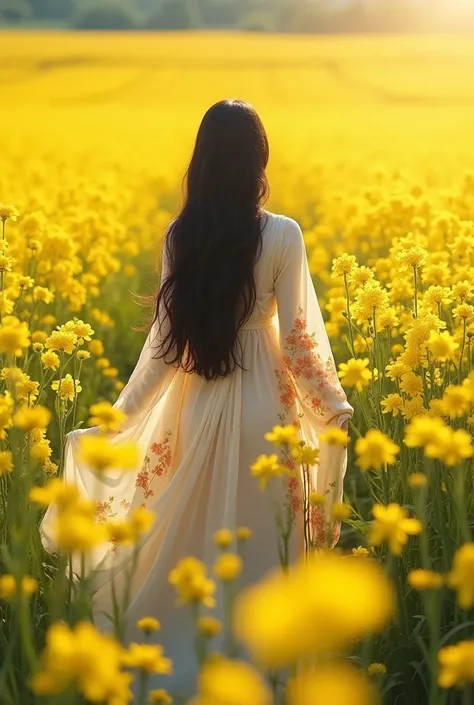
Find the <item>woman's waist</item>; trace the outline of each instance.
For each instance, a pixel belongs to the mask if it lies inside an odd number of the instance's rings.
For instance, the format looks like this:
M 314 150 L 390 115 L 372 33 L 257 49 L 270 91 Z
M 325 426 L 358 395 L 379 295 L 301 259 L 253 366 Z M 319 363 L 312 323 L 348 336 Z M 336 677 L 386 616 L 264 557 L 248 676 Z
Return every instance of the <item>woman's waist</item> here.
M 276 326 L 277 319 L 274 314 L 272 316 L 252 318 L 245 323 L 240 327 L 239 331 L 258 330 L 270 329 Z

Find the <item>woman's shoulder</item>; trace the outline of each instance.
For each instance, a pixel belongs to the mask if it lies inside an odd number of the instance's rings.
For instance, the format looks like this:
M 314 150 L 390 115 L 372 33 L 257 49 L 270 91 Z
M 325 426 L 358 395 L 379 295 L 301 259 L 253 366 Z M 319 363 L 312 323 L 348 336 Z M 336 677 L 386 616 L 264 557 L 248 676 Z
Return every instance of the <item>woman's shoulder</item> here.
M 274 235 L 278 232 L 280 233 L 282 242 L 289 241 L 299 241 L 302 237 L 302 231 L 298 222 L 292 218 L 283 214 L 279 214 L 268 211 L 265 211 L 266 220 L 265 229 L 266 230 Z

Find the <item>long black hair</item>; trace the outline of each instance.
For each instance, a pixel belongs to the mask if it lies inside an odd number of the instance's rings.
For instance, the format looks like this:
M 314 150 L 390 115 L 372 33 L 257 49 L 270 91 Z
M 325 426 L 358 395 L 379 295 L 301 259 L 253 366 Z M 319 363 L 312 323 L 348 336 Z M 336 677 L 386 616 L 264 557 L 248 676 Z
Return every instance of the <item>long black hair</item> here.
M 192 158 L 185 177 L 185 195 L 183 208 L 168 230 L 165 245 L 169 270 L 156 299 L 154 321 L 159 321 L 161 332 L 155 357 L 164 358 L 167 363 L 178 365 L 189 373 L 196 373 L 208 380 L 228 376 L 241 363 L 238 330 L 250 317 L 256 301 L 254 265 L 261 251 L 265 215 L 262 206 L 268 195 L 268 184 L 265 172 L 269 156 L 268 140 L 261 120 L 252 105 L 238 100 L 225 100 L 215 104 L 205 114 L 199 129 Z

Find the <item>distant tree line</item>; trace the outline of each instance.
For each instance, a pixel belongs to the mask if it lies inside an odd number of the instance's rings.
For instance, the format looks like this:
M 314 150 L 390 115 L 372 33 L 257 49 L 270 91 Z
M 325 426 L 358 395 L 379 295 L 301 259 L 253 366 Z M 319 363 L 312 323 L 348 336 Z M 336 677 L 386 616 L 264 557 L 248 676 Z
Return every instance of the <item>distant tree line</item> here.
M 47 26 L 66 26 L 87 30 L 132 30 L 136 29 L 173 30 L 227 28 L 255 31 L 267 31 L 332 34 L 337 33 L 378 33 L 432 31 L 474 31 L 474 7 L 460 12 L 450 12 L 451 0 L 351 0 L 335 2 L 331 0 L 0 0 L 0 21 L 4 24 L 27 24 Z

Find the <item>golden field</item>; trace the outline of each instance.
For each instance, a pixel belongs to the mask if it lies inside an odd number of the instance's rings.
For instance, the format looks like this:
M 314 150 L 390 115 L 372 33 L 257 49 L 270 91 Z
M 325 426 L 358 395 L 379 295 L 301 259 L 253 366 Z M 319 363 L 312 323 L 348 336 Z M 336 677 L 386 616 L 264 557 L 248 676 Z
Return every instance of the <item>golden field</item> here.
M 237 663 L 229 652 L 223 661 L 205 662 L 219 625 L 197 619 L 196 640 L 204 670 L 197 705 L 306 705 L 414 705 L 470 705 L 474 686 L 474 555 L 473 530 L 474 322 L 474 147 L 470 138 L 474 115 L 474 45 L 471 37 L 312 37 L 224 34 L 89 34 L 0 32 L 1 143 L 0 154 L 0 481 L 0 691 L 5 705 L 92 702 L 122 705 L 132 701 L 131 678 L 144 685 L 133 702 L 169 702 L 165 693 L 146 694 L 148 675 L 170 668 L 158 647 L 123 648 L 124 605 L 117 609 L 114 640 L 96 632 L 90 623 L 90 585 L 84 574 L 68 575 L 69 558 L 107 540 L 139 543 L 153 520 L 147 513 L 103 523 L 96 508 L 58 485 L 65 434 L 82 422 L 113 430 L 123 420 L 110 406 L 134 364 L 144 336 L 131 328 L 144 319 L 131 294 L 152 290 L 163 232 L 179 203 L 179 187 L 200 119 L 212 101 L 237 96 L 255 104 L 268 130 L 271 144 L 271 208 L 297 218 L 304 228 L 310 264 L 339 366 L 339 375 L 356 410 L 349 439 L 336 431 L 323 442 L 351 445 L 345 504 L 332 506 L 322 539 L 313 536 L 310 561 L 240 597 L 234 613 L 235 634 L 252 655 L 252 665 Z M 185 556 L 171 577 L 180 597 L 198 613 L 211 590 L 206 566 Z M 40 546 L 38 523 L 49 502 L 57 505 L 59 558 L 46 557 Z M 119 461 L 106 436 L 84 451 L 95 472 Z M 306 456 L 288 431 L 276 429 L 276 438 L 285 437 L 284 450 L 299 458 L 303 475 L 316 458 L 311 448 Z M 231 556 L 214 570 L 213 580 L 228 585 L 238 580 L 239 558 Z M 340 551 L 329 554 L 322 550 L 341 521 L 345 525 Z M 283 468 L 263 459 L 252 470 L 267 482 Z M 224 532 L 215 539 L 221 551 L 235 553 L 241 544 Z M 296 677 L 285 690 L 277 669 L 299 666 Z M 313 492 L 305 500 L 315 512 L 322 500 Z M 133 466 L 133 447 L 124 453 Z M 312 624 L 311 639 L 301 625 Z M 143 624 L 145 634 L 157 625 Z

